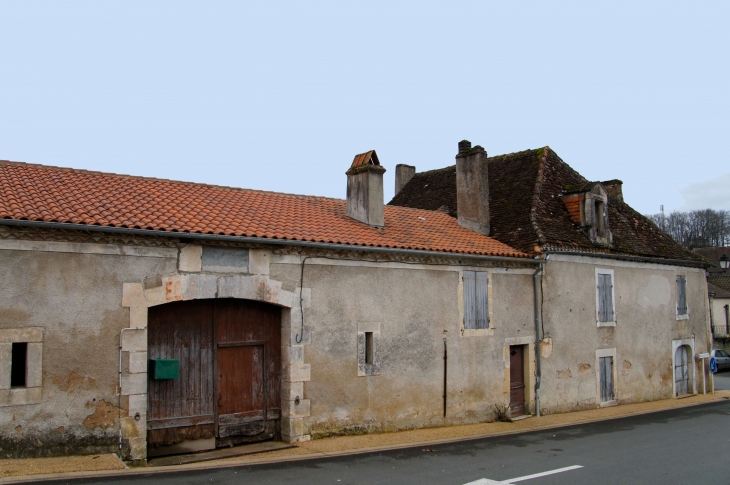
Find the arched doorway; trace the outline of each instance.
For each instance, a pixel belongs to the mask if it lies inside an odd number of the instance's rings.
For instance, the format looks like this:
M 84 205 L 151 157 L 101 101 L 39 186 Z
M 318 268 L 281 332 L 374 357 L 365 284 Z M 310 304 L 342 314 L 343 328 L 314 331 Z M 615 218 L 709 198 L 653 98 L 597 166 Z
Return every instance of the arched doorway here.
M 148 456 L 181 453 L 268 439 L 279 439 L 281 411 L 280 389 L 281 375 L 281 308 L 270 304 L 240 299 L 211 299 L 174 302 L 149 308 L 148 323 L 148 355 L 149 361 L 147 434 Z
M 674 365 L 675 387 L 675 396 L 681 396 L 690 393 L 690 379 L 689 375 L 690 351 L 690 347 L 687 345 L 680 345 L 675 352 Z

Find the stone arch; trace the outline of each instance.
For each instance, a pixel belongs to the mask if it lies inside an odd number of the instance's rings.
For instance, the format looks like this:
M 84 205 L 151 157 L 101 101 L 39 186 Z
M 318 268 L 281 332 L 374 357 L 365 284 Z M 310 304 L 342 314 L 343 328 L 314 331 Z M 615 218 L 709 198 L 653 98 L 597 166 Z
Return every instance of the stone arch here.
M 130 325 L 120 333 L 120 375 L 119 384 L 121 397 L 120 446 L 125 442 L 129 446 L 121 452 L 125 459 L 142 462 L 147 456 L 147 330 L 148 308 L 172 302 L 200 299 L 232 298 L 259 301 L 282 307 L 282 345 L 289 350 L 281 353 L 284 370 L 282 377 L 282 439 L 292 442 L 309 440 L 308 430 L 304 425 L 304 418 L 309 415 L 309 401 L 301 399 L 303 382 L 309 381 L 310 375 L 309 365 L 303 363 L 303 346 L 294 344 L 292 335 L 298 330 L 300 288 L 295 292 L 283 290 L 281 282 L 271 279 L 266 275 L 226 275 L 203 273 L 190 273 L 160 277 L 161 285 L 147 289 L 140 283 L 123 283 L 122 306 L 130 309 Z

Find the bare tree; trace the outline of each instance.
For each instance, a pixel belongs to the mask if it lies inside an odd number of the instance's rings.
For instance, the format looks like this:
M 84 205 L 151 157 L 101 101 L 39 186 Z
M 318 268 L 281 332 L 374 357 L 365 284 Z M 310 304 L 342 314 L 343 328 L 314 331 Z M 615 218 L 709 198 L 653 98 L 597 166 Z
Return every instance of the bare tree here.
M 675 240 L 684 246 L 690 249 L 699 247 L 724 246 L 730 245 L 730 211 L 706 209 L 695 211 L 685 212 L 675 211 L 666 216 L 662 213 L 646 216 L 649 218 Z

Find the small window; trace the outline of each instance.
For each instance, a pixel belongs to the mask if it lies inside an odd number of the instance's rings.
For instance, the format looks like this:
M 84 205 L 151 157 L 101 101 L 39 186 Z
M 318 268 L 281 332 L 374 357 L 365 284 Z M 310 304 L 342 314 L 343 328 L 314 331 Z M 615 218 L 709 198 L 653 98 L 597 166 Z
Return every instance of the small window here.
M 373 332 L 365 332 L 365 347 L 366 345 L 365 354 L 365 364 L 372 365 L 374 361 L 374 347 Z
M 17 342 L 12 343 L 11 358 L 11 387 L 26 387 L 27 363 L 27 350 L 28 344 L 25 342 Z
M 686 295 L 686 277 L 680 274 L 677 278 L 678 301 L 677 306 L 677 315 L 681 316 L 688 315 L 688 311 Z
M 489 324 L 488 282 L 488 272 L 463 271 L 464 291 L 464 329 L 489 329 Z
M 598 271 L 596 275 L 597 283 L 597 308 L 598 324 L 615 322 L 614 298 L 613 283 L 613 273 L 608 271 L 604 272 Z
M 613 356 L 599 357 L 600 387 L 600 398 L 602 403 L 609 402 L 614 400 L 613 377 Z

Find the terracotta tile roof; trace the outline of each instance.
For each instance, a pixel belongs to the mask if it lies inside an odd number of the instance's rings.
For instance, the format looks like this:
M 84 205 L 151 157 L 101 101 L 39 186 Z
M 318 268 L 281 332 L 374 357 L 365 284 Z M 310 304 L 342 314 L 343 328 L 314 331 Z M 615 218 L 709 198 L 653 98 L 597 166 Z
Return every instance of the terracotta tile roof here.
M 346 201 L 337 199 L 295 195 L 69 169 L 21 163 L 0 161 L 0 218 L 122 227 L 166 231 L 256 237 L 341 244 L 501 256 L 530 257 L 504 244 L 460 227 L 454 219 L 445 213 L 399 207 L 385 207 L 385 229 L 374 228 L 346 216 Z
M 576 251 L 644 256 L 705 262 L 702 257 L 684 248 L 645 217 L 620 200 L 609 196 L 609 226 L 613 236 L 613 244 L 609 248 L 593 244 L 581 228 L 561 196 L 591 187 L 596 182 L 590 182 L 564 162 L 548 147 L 488 158 L 490 225 L 490 236 L 521 251 L 534 254 L 540 251 Z M 435 210 L 445 207 L 452 217 L 457 217 L 456 176 L 455 166 L 416 174 L 388 205 Z

